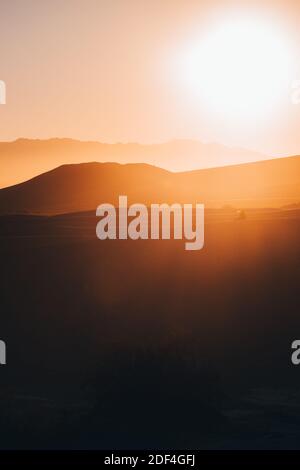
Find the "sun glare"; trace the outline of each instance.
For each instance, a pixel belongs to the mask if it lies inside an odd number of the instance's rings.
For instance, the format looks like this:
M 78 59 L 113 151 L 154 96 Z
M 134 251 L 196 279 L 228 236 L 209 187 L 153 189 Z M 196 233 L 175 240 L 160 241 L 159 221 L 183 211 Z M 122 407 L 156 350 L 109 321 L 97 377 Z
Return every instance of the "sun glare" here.
M 231 16 L 218 22 L 199 38 L 188 51 L 185 55 L 184 73 L 189 89 L 193 96 L 198 98 L 198 104 L 214 117 L 217 113 L 234 124 L 248 124 L 250 120 L 260 120 L 269 119 L 271 114 L 289 97 L 289 87 L 293 78 L 291 69 L 292 53 L 286 34 L 269 19 L 263 17 L 245 16 Z

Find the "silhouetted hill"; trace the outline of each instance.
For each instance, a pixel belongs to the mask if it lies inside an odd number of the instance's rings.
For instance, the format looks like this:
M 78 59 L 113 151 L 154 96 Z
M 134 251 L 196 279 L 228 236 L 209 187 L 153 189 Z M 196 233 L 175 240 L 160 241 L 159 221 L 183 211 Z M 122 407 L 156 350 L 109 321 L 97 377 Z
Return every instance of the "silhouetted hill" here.
M 263 160 L 270 158 L 257 152 L 236 148 L 231 148 L 218 144 L 207 144 L 190 140 L 175 140 L 167 143 L 143 145 L 136 143 L 119 143 L 111 144 L 96 142 L 85 142 L 69 139 L 32 140 L 28 139 L 19 139 L 13 142 L 0 142 L 0 187 L 4 187 L 19 183 L 64 164 L 83 163 L 94 161 L 101 162 L 140 163 L 148 163 L 172 171 L 184 171 L 233 164 Z
M 0 190 L 0 213 L 12 213 L 55 214 L 80 211 L 95 210 L 99 204 L 106 202 L 117 205 L 119 195 L 128 195 L 129 203 L 138 202 L 148 204 L 156 202 L 205 203 L 208 208 L 221 207 L 228 204 L 234 207 L 279 207 L 300 202 L 300 157 L 287 158 L 183 173 L 172 173 L 159 168 L 144 164 L 90 163 L 62 166 L 20 184 Z

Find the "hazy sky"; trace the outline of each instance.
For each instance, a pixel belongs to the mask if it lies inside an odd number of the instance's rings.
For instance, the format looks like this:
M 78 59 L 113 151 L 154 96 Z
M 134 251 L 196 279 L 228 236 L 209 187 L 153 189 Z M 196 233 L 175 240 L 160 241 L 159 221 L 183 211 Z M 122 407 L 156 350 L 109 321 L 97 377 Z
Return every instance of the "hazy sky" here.
M 275 49 L 281 40 L 293 62 L 293 80 L 300 79 L 300 2 L 296 0 L 249 1 L 129 0 L 0 0 L 0 80 L 5 80 L 7 87 L 7 104 L 0 107 L 0 140 L 12 140 L 20 137 L 37 138 L 64 137 L 111 142 L 156 142 L 187 138 L 218 142 L 230 145 L 250 148 L 274 155 L 300 153 L 300 105 L 292 105 L 288 87 L 278 101 L 268 100 L 274 108 L 267 118 L 249 116 L 244 122 L 237 113 L 235 120 L 229 105 L 217 110 L 204 104 L 197 88 L 197 73 L 190 82 L 183 77 L 188 73 L 185 60 L 189 53 L 209 36 L 210 27 L 215 32 L 216 26 L 241 10 L 243 15 L 262 17 L 268 31 L 275 25 Z M 212 83 L 217 84 L 223 77 L 218 75 Z M 256 50 L 253 51 L 251 64 L 255 63 Z M 245 106 L 252 104 L 246 99 Z M 210 66 L 209 61 L 202 65 Z

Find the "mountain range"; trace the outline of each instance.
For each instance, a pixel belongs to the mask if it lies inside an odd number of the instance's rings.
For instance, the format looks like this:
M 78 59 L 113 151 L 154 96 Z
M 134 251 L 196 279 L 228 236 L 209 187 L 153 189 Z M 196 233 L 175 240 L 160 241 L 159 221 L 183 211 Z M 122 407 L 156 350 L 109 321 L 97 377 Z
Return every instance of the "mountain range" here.
M 218 144 L 187 140 L 175 140 L 167 143 L 143 145 L 136 143 L 119 143 L 113 144 L 94 142 L 86 142 L 69 139 L 55 139 L 41 140 L 19 139 L 13 142 L 0 142 L 0 188 L 9 186 L 26 180 L 64 164 L 95 162 L 146 163 L 171 171 L 185 171 L 264 160 L 270 157 L 251 151 L 237 148 L 231 148 Z

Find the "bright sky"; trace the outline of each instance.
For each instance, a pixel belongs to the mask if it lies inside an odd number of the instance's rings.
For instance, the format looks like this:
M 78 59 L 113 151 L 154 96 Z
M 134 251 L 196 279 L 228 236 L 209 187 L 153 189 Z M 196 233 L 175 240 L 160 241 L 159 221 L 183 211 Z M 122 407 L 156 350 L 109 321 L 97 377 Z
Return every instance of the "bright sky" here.
M 254 149 L 270 155 L 300 154 L 300 106 L 292 103 L 292 82 L 300 78 L 300 2 L 296 0 L 225 1 L 158 0 L 0 0 L 0 79 L 7 83 L 7 104 L 0 107 L 0 140 L 13 140 L 19 137 L 37 138 L 64 137 L 107 142 L 134 142 L 149 143 L 189 138 Z

